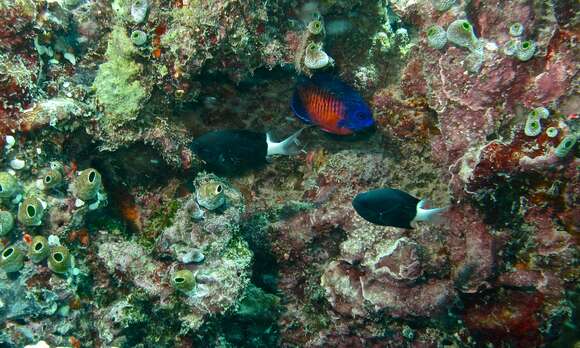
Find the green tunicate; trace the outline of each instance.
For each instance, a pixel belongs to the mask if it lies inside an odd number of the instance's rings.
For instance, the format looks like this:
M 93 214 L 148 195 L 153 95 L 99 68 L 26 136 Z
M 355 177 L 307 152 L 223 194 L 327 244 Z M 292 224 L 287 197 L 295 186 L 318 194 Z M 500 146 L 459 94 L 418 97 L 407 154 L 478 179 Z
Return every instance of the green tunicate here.
M 548 127 L 546 131 L 546 135 L 550 138 L 555 138 L 558 134 L 559 132 L 557 128 L 555 127 Z
M 19 206 L 17 217 L 20 223 L 26 226 L 39 226 L 42 222 L 43 217 L 45 208 L 41 200 L 34 196 L 30 196 L 23 201 Z
M 536 48 L 536 43 L 530 40 L 525 40 L 527 41 L 520 42 L 518 45 L 516 53 L 516 57 L 521 61 L 527 61 L 531 59 L 534 55 Z
M 4 249 L 0 255 L 0 266 L 6 273 L 10 273 L 19 271 L 23 267 L 24 261 L 24 255 L 21 250 L 13 246 L 9 246 Z
M 16 195 L 18 191 L 19 186 L 18 181 L 14 176 L 6 172 L 0 172 L 0 199 L 4 198 L 7 199 L 12 197 Z
M 84 201 L 88 201 L 92 200 L 97 197 L 97 193 L 102 187 L 102 181 L 100 173 L 96 170 L 92 168 L 84 170 L 80 172 L 74 183 L 74 192 L 76 197 Z
M 8 234 L 13 228 L 14 224 L 14 218 L 12 214 L 10 212 L 6 211 L 0 211 L 0 236 L 4 236 Z
M 53 272 L 61 274 L 66 273 L 69 268 L 70 268 L 71 264 L 70 256 L 69 251 L 65 246 L 60 245 L 52 248 L 51 249 L 48 256 L 48 266 Z
M 43 236 L 38 235 L 34 237 L 29 247 L 28 254 L 30 260 L 34 263 L 38 263 L 43 261 L 49 254 L 50 250 L 47 239 Z
M 451 42 L 458 46 L 467 48 L 471 49 L 475 49 L 478 45 L 478 40 L 474 33 L 473 26 L 466 20 L 456 20 L 450 24 L 447 30 L 447 39 Z
M 307 30 L 313 35 L 318 35 L 322 33 L 324 28 L 324 27 L 321 21 L 319 20 L 313 20 L 309 22 L 307 26 Z
M 522 35 L 524 31 L 524 27 L 521 23 L 517 22 L 512 24 L 511 24 L 509 28 L 509 32 L 510 36 L 517 37 L 521 36 Z
M 549 117 L 550 113 L 548 109 L 544 107 L 537 107 L 532 110 L 532 113 L 537 117 L 542 119 L 546 119 Z
M 511 39 L 507 41 L 503 48 L 504 55 L 505 54 L 509 56 L 512 56 L 516 54 L 518 47 L 518 41 L 514 39 Z
M 62 173 L 58 170 L 55 170 L 51 169 L 46 171 L 42 177 L 42 179 L 43 187 L 47 190 L 49 190 L 57 187 L 61 185 L 63 181 L 63 177 Z
M 455 4 L 456 0 L 433 0 L 432 3 L 436 10 L 443 12 L 448 10 Z
M 445 30 L 440 26 L 436 25 L 432 25 L 426 31 L 428 47 L 429 46 L 436 49 L 440 49 L 444 47 L 447 42 L 447 34 Z
M 560 158 L 563 158 L 567 156 L 571 151 L 576 143 L 576 136 L 572 134 L 570 134 L 563 138 L 559 145 L 556 147 L 555 151 L 555 155 Z
M 534 137 L 540 134 L 542 129 L 541 127 L 540 118 L 535 115 L 536 114 L 530 113 L 527 118 L 525 126 L 524 131 L 527 136 L 531 136 Z
M 184 292 L 188 292 L 192 290 L 195 286 L 195 281 L 194 276 L 192 272 L 188 270 L 181 270 L 174 273 L 172 277 L 171 282 L 172 286 L 176 289 Z
M 147 34 L 143 31 L 139 30 L 136 30 L 131 33 L 131 37 L 130 37 L 133 44 L 137 46 L 141 46 L 145 44 L 147 41 Z

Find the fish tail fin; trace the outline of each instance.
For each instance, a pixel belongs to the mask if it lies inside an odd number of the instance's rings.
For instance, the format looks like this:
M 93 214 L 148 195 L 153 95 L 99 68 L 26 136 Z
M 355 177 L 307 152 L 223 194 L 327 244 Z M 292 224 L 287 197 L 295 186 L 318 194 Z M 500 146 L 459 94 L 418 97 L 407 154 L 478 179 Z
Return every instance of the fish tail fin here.
M 447 218 L 443 215 L 450 207 L 434 208 L 426 208 L 427 202 L 426 200 L 421 200 L 417 205 L 417 210 L 416 215 L 413 221 L 422 221 L 429 222 L 435 224 L 441 224 L 445 222 Z
M 299 130 L 281 142 L 274 142 L 268 132 L 267 137 L 267 156 L 278 155 L 293 155 L 299 153 L 301 149 L 300 144 L 298 137 L 301 133 L 306 127 L 304 127 Z

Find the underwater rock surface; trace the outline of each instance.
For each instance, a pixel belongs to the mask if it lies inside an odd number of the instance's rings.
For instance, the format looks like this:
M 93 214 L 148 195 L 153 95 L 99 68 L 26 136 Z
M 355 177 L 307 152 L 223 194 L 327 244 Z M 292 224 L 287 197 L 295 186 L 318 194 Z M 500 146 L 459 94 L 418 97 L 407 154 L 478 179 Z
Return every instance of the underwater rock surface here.
M 0 341 L 0 347 L 578 347 L 580 193 L 578 149 L 580 100 L 578 89 L 580 15 L 574 1 L 390 0 L 385 1 L 81 0 L 38 1 L 0 0 Z M 359 216 L 351 204 L 356 194 L 382 188 L 395 188 L 446 210 L 441 221 L 411 223 L 412 229 L 375 225 Z M 242 157 L 261 164 L 224 178 L 192 150 L 194 140 L 216 130 L 248 130 L 264 136 L 267 156 L 249 151 Z M 316 112 L 316 122 L 292 139 L 292 151 L 281 151 L 276 140 L 297 132 L 305 125 L 290 108 L 297 84 L 315 81 L 301 108 Z M 356 90 L 346 94 L 337 89 L 318 90 L 315 77 L 322 75 Z M 223 139 L 239 152 L 251 146 Z M 356 131 L 328 132 L 329 126 Z M 212 154 L 217 165 L 225 158 Z M 354 102 L 359 108 L 344 110 Z

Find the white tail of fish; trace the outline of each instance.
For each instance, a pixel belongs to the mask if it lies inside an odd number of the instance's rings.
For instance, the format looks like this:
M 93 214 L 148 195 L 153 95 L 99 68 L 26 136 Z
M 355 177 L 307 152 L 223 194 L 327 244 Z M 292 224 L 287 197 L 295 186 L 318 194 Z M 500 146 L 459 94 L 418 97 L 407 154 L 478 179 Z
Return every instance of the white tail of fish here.
M 298 137 L 301 133 L 306 127 L 299 130 L 281 142 L 274 142 L 268 132 L 267 137 L 267 156 L 278 155 L 293 155 L 299 153 L 301 149 L 300 144 Z
M 439 224 L 444 223 L 446 219 L 443 214 L 447 211 L 449 207 L 439 208 L 426 208 L 427 202 L 426 200 L 421 200 L 417 205 L 415 219 L 414 217 L 413 222 L 423 221 L 428 222 L 435 224 Z

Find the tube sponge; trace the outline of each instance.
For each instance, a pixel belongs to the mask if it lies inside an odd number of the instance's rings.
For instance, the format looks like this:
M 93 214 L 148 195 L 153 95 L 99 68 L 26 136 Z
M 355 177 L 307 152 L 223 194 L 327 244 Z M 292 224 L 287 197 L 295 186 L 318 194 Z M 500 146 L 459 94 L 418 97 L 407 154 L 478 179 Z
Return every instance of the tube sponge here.
M 562 140 L 555 150 L 555 155 L 560 158 L 563 158 L 567 156 L 571 151 L 574 147 L 576 143 L 576 138 L 577 138 L 574 134 L 570 134 L 562 139 Z
M 541 128 L 540 118 L 533 113 L 530 113 L 527 118 L 524 130 L 525 134 L 528 136 L 534 137 L 540 134 L 542 129 Z
M 440 26 L 436 25 L 432 25 L 426 30 L 427 40 L 428 46 L 436 49 L 440 49 L 444 47 L 447 42 L 447 34 L 445 30 Z
M 307 26 L 307 29 L 310 34 L 314 35 L 318 35 L 322 33 L 323 33 L 324 28 L 323 24 L 321 20 L 316 19 L 311 21 L 310 21 Z
M 29 258 L 33 263 L 37 263 L 41 262 L 48 256 L 49 252 L 49 247 L 47 239 L 43 236 L 38 235 L 34 237 L 29 247 L 28 254 Z
M 59 186 L 63 183 L 63 176 L 61 171 L 57 170 L 49 169 L 50 170 L 46 171 L 42 177 L 42 185 L 44 189 L 49 190 L 50 190 Z
M 20 223 L 26 226 L 38 226 L 42 224 L 42 219 L 44 214 L 45 208 L 45 204 L 41 200 L 34 196 L 30 196 L 23 201 L 20 205 L 18 211 L 17 218 Z
M 516 57 L 521 61 L 526 61 L 530 60 L 533 56 L 535 52 L 536 48 L 536 46 L 535 42 L 530 40 L 527 40 L 520 43 L 519 44 L 517 48 Z
M 97 193 L 102 187 L 102 181 L 100 173 L 94 169 L 90 168 L 84 170 L 80 172 L 74 183 L 74 192 L 76 197 L 84 201 L 88 201 L 93 199 L 97 197 Z
M 473 49 L 477 47 L 477 38 L 474 33 L 473 27 L 469 21 L 465 20 L 456 20 L 450 24 L 447 30 L 447 39 L 451 42 L 458 46 Z
M 48 266 L 54 273 L 62 274 L 67 272 L 71 265 L 71 261 L 69 251 L 65 246 L 60 245 L 52 248 L 48 256 Z
M 518 47 L 518 41 L 515 39 L 509 39 L 505 44 L 503 48 L 503 52 L 508 56 L 512 56 L 516 54 Z
M 195 278 L 192 272 L 188 270 L 181 270 L 174 273 L 172 277 L 171 282 L 174 288 L 183 292 L 188 292 L 192 290 L 195 286 Z
M 307 68 L 312 69 L 319 69 L 327 66 L 328 65 L 333 63 L 333 61 L 322 49 L 322 44 L 310 43 L 306 49 L 306 53 L 304 59 L 304 63 Z
M 24 254 L 19 249 L 14 246 L 9 246 L 4 249 L 0 255 L 0 266 L 6 273 L 10 273 L 19 271 L 23 267 L 24 261 Z
M 133 44 L 137 46 L 141 46 L 145 44 L 147 41 L 147 35 L 144 31 L 138 30 L 136 30 L 132 32 L 130 38 Z
M 131 5 L 131 7 L 130 11 L 133 22 L 137 24 L 142 23 L 145 19 L 147 15 L 147 13 L 149 9 L 149 1 L 147 0 L 134 0 Z
M 455 4 L 456 0 L 433 0 L 432 2 L 435 9 L 442 12 L 446 11 L 452 7 Z
M 557 128 L 555 127 L 550 127 L 546 129 L 546 135 L 550 138 L 555 138 L 558 134 L 559 132 Z
M 4 236 L 8 234 L 13 228 L 14 224 L 14 218 L 10 212 L 8 211 L 0 211 L 0 236 Z
M 518 37 L 522 35 L 524 31 L 524 27 L 521 23 L 517 22 L 513 23 L 512 23 L 509 28 L 509 32 L 510 36 L 514 37 Z
M 18 191 L 19 186 L 18 181 L 14 176 L 6 172 L 0 172 L 0 198 L 10 198 L 16 195 Z
M 532 110 L 532 114 L 533 114 L 537 117 L 542 119 L 546 119 L 549 117 L 550 113 L 548 109 L 544 107 L 537 107 Z

